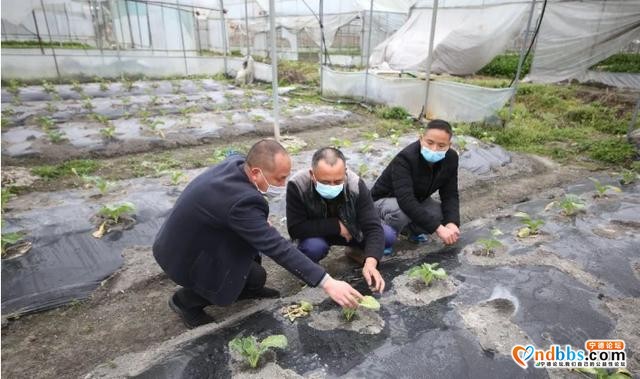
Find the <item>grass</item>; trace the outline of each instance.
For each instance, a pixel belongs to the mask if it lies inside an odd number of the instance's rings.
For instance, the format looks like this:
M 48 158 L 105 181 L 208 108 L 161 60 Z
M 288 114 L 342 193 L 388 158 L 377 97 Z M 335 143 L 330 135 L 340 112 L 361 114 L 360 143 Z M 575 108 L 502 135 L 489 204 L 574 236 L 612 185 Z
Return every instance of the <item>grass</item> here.
M 460 123 L 455 125 L 457 134 L 465 134 L 487 141 L 496 143 L 510 150 L 549 156 L 561 162 L 572 160 L 583 161 L 593 161 L 605 166 L 630 167 L 636 155 L 634 147 L 627 142 L 625 135 L 630 117 L 631 111 L 618 106 L 606 105 L 597 101 L 585 102 L 578 95 L 578 86 L 564 86 L 533 84 L 522 84 L 519 88 L 513 113 L 511 119 L 506 127 L 485 125 L 481 123 Z M 499 113 L 503 120 L 507 119 L 508 106 Z
M 3 49 L 4 48 L 29 48 L 50 47 L 60 48 L 75 49 L 89 49 L 93 48 L 90 45 L 78 42 L 59 42 L 41 41 L 27 40 L 23 41 L 17 40 L 10 40 L 8 41 L 2 41 L 1 45 Z
M 320 77 L 319 70 L 317 63 L 313 62 L 278 60 L 278 81 L 280 86 L 288 86 L 294 84 L 299 84 L 315 86 L 319 86 Z
M 640 72 L 640 54 L 624 53 L 619 53 L 612 56 L 606 59 L 591 67 L 591 69 L 599 71 L 616 72 L 632 73 L 636 73 Z
M 45 179 L 54 179 L 74 175 L 86 175 L 91 174 L 98 170 L 101 165 L 98 161 L 87 159 L 80 160 L 72 160 L 56 165 L 45 165 L 33 167 L 31 170 L 32 173 Z
M 511 78 L 515 77 L 519 60 L 519 54 L 512 53 L 510 54 L 504 54 L 494 57 L 494 59 L 478 71 L 478 74 L 497 77 L 506 77 Z M 530 70 L 532 59 L 532 55 L 529 55 L 523 65 L 521 77 L 524 77 Z

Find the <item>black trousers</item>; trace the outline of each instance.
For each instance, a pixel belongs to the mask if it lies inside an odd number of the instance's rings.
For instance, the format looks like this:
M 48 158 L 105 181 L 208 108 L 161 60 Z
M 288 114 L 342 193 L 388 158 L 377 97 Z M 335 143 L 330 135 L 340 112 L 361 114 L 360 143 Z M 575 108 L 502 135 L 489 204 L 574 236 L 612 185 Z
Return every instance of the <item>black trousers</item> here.
M 258 260 L 252 262 L 244 287 L 240 295 L 259 290 L 263 288 L 266 282 L 266 271 L 260 264 Z M 175 295 L 182 306 L 189 309 L 198 308 L 200 309 L 212 304 L 205 298 L 199 295 L 198 293 L 191 289 L 183 287 L 177 291 Z

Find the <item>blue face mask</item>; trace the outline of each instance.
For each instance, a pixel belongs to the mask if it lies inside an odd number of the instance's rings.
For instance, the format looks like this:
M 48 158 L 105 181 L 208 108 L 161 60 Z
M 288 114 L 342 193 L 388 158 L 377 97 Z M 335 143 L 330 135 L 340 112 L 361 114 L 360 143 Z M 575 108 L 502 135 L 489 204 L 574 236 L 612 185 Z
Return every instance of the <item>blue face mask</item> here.
M 333 199 L 337 197 L 343 190 L 344 184 L 334 185 L 327 185 L 316 181 L 316 190 L 323 198 L 328 199 Z
M 435 163 L 443 159 L 444 159 L 445 155 L 446 155 L 446 151 L 433 151 L 429 149 L 426 147 L 421 147 L 421 154 L 425 160 L 431 163 Z

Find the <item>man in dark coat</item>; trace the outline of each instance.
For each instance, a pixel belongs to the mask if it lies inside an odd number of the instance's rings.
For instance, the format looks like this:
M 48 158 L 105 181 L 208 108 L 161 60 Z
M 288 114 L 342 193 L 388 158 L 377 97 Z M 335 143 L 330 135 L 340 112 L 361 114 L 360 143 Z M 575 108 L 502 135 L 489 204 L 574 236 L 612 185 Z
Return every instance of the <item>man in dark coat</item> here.
M 396 155 L 377 180 L 370 192 L 382 220 L 399 232 L 408 231 L 410 240 L 419 243 L 428 241 L 428 234 L 434 233 L 447 245 L 454 244 L 458 239 L 460 234 L 459 227 L 460 223 L 458 185 L 458 154 L 451 149 L 452 127 L 444 120 L 432 120 L 419 140 L 409 145 Z M 431 199 L 431 195 L 438 190 L 441 202 Z
M 337 245 L 357 247 L 364 250 L 363 275 L 368 284 L 380 293 L 384 288 L 384 281 L 376 268 L 385 248 L 390 248 L 395 241 L 396 233 L 388 226 L 382 226 L 368 189 L 365 184 L 355 173 L 346 170 L 346 162 L 343 153 L 337 149 L 326 147 L 315 152 L 312 158 L 311 169 L 302 170 L 292 176 L 287 186 L 286 209 L 288 230 L 291 238 L 299 241 L 298 248 L 313 261 L 318 262 L 327 255 L 331 245 Z
M 212 304 L 224 306 L 243 298 L 279 297 L 278 291 L 265 288 L 266 272 L 260 264 L 260 253 L 266 255 L 311 286 L 321 286 L 333 300 L 343 307 L 355 307 L 362 295 L 345 282 L 332 279 L 322 267 L 310 260 L 268 223 L 269 206 L 265 198 L 285 191 L 284 184 L 291 170 L 291 161 L 286 151 L 279 143 L 273 140 L 261 140 L 252 147 L 245 158 L 238 155 L 230 157 L 218 165 L 210 168 L 196 178 L 185 188 L 158 234 L 153 246 L 153 253 L 158 263 L 171 279 L 182 286 L 169 300 L 169 305 L 183 320 L 187 327 L 192 328 L 215 320 L 204 311 L 204 307 Z

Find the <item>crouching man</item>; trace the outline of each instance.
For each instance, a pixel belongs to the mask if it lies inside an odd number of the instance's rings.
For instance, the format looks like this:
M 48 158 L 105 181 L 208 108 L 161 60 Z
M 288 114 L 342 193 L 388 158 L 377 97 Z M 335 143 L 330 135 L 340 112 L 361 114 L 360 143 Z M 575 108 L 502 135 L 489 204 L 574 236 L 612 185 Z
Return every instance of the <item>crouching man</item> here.
M 327 255 L 331 245 L 339 245 L 359 248 L 364 250 L 364 262 L 362 273 L 369 286 L 380 293 L 384 288 L 384 282 L 377 268 L 378 263 L 382 256 L 385 248 L 390 249 L 396 238 L 395 232 L 388 226 L 383 226 L 375 209 L 368 189 L 365 184 L 355 173 L 346 170 L 345 156 L 337 149 L 326 147 L 315 152 L 312 158 L 311 169 L 298 172 L 291 178 L 287 187 L 286 208 L 288 230 L 291 238 L 299 241 L 298 249 L 316 263 Z
M 169 307 L 178 314 L 189 329 L 214 321 L 213 317 L 204 311 L 204 307 L 212 304 L 226 306 L 239 299 L 279 297 L 279 291 L 264 287 L 267 274 L 261 263 L 260 252 L 288 270 L 310 286 L 321 286 L 330 297 L 342 307 L 355 307 L 362 295 L 345 282 L 333 279 L 318 265 L 301 252 L 267 222 L 269 207 L 266 198 L 284 192 L 284 184 L 291 171 L 291 160 L 284 148 L 275 140 L 261 140 L 251 148 L 246 158 L 238 155 L 229 157 L 217 166 L 211 167 L 197 177 L 185 188 L 156 237 L 153 247 L 154 256 L 161 267 L 173 281 L 182 286 L 169 300 Z
M 376 181 L 371 191 L 372 198 L 382 220 L 393 228 L 399 233 L 404 231 L 409 235 L 409 239 L 417 243 L 427 242 L 430 234 L 434 233 L 447 245 L 456 243 L 460 235 L 459 227 L 460 223 L 458 185 L 458 154 L 451 148 L 452 128 L 445 120 L 432 120 L 418 140 L 409 145 L 397 154 Z M 438 190 L 441 202 L 434 200 L 430 196 Z

